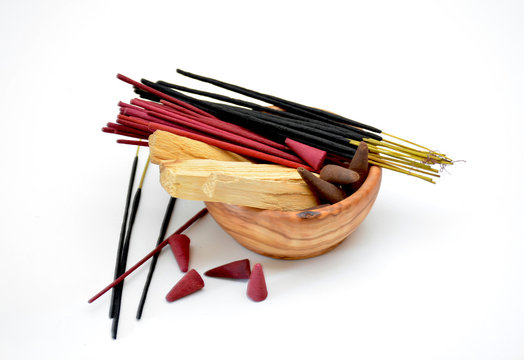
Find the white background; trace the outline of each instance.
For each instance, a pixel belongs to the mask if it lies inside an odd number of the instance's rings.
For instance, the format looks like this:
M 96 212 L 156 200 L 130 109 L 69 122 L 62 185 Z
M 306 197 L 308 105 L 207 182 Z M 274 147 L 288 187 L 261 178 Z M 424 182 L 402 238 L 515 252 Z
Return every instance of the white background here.
M 524 279 L 523 193 L 524 4 L 519 1 L 264 1 L 3 1 L 0 5 L 0 106 L 2 166 L 0 185 L 0 359 L 172 358 L 177 359 L 347 358 L 356 359 L 524 359 Z M 168 251 L 161 255 L 141 322 L 133 319 L 148 265 L 126 281 L 118 341 L 110 339 L 109 295 L 88 306 L 87 300 L 111 280 L 128 176 L 135 147 L 115 144 L 116 136 L 101 133 L 100 128 L 117 117 L 117 102 L 134 97 L 131 87 L 114 78 L 119 72 L 136 79 L 164 80 L 204 89 L 217 90 L 176 74 L 177 67 L 346 115 L 445 152 L 460 162 L 449 168 L 436 185 L 386 171 L 377 203 L 362 226 L 340 246 L 324 256 L 300 261 L 273 260 L 243 249 L 207 216 L 187 232 L 192 239 L 191 266 L 201 272 L 220 264 L 245 257 L 264 266 L 269 292 L 268 300 L 257 304 L 245 297 L 246 282 L 205 278 L 204 290 L 170 305 L 163 297 L 181 275 Z M 128 263 L 133 264 L 154 246 L 168 197 L 158 182 L 158 169 L 152 166 L 146 178 Z M 178 201 L 170 227 L 170 233 L 204 205 L 198 202 Z M 140 151 L 140 172 L 147 156 L 147 149 Z

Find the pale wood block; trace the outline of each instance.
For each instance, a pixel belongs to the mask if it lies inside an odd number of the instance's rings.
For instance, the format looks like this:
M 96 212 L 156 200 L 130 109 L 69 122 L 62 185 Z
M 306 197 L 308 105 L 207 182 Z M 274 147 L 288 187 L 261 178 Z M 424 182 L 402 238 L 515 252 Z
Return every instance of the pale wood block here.
M 289 211 L 304 209 L 318 205 L 317 199 L 295 169 L 273 164 L 256 164 L 245 162 L 219 161 L 214 160 L 195 159 L 179 161 L 163 161 L 160 165 L 161 172 L 160 181 L 165 190 L 172 196 L 184 199 L 226 203 L 265 209 Z
M 151 163 L 158 164 L 165 160 L 209 159 L 227 161 L 240 161 L 247 162 L 248 160 L 242 156 L 196 140 L 191 139 L 164 131 L 158 130 L 148 137 Z

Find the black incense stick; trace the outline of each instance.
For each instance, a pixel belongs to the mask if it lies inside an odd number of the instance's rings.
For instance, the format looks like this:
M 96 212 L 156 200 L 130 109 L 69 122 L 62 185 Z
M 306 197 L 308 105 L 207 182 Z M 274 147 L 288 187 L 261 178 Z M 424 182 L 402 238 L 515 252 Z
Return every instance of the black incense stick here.
M 152 82 L 146 79 L 141 79 L 141 83 L 165 94 L 187 102 L 188 103 L 227 121 L 231 122 L 266 136 L 270 136 L 274 141 L 283 143 L 286 137 L 329 151 L 339 155 L 351 158 L 355 151 L 355 147 L 349 144 L 348 140 L 344 140 L 344 144 L 335 142 L 317 135 L 304 132 L 282 124 L 277 124 L 255 116 L 249 112 L 242 112 L 243 108 L 220 104 L 193 98 L 160 84 Z
M 150 264 L 149 270 L 138 307 L 136 317 L 137 320 L 140 320 L 142 315 L 143 310 L 154 271 L 155 271 L 157 261 L 159 253 L 154 255 Z M 163 241 L 166 234 L 173 211 L 176 200 L 176 197 L 171 197 L 167 206 L 156 245 L 157 246 Z
M 118 272 L 118 276 L 120 276 L 124 273 L 126 268 L 131 236 L 140 201 L 142 188 L 149 163 L 149 156 L 144 168 L 140 182 L 134 196 L 129 219 L 128 226 L 120 260 Z M 115 301 L 113 311 L 113 317 L 111 333 L 113 339 L 116 339 L 117 335 L 120 311 L 121 309 L 121 305 L 124 281 L 115 287 Z
M 157 84 L 173 89 L 198 95 L 204 96 L 255 110 L 254 113 L 259 113 L 270 114 L 285 118 L 289 118 L 312 124 L 317 124 L 325 129 L 327 127 L 337 129 L 337 133 L 343 134 L 347 133 L 350 138 L 361 141 L 354 137 L 357 137 L 361 139 L 365 137 L 380 140 L 383 138 L 373 133 L 360 129 L 332 120 L 328 121 L 315 118 L 307 117 L 288 112 L 283 111 L 246 101 L 222 95 L 190 88 L 162 81 L 157 81 Z
M 347 143 L 348 138 L 362 142 L 363 136 L 348 129 L 346 132 L 328 124 L 319 124 L 315 122 L 298 122 L 291 119 L 271 114 L 260 112 L 256 112 L 240 108 L 235 108 L 233 109 L 259 118 L 260 119 L 290 127 L 299 130 L 319 135 L 331 140 L 338 139 L 343 143 Z
M 169 238 L 163 241 L 155 248 L 118 278 L 112 282 L 87 301 L 91 303 L 95 301 L 122 281 L 128 276 L 136 270 L 157 253 L 161 251 L 163 248 L 169 244 Z M 196 214 L 185 223 L 176 231 L 172 234 L 181 234 L 191 226 L 198 220 L 207 214 L 208 210 L 205 207 Z
M 224 111 L 227 115 L 229 120 L 237 119 L 237 124 L 253 131 L 267 134 L 272 133 L 272 137 L 282 140 L 282 138 L 288 137 L 301 142 L 317 147 L 334 152 L 343 156 L 352 157 L 355 151 L 355 147 L 350 145 L 346 139 L 338 138 L 338 142 L 334 141 L 332 137 L 328 139 L 317 134 L 316 130 L 309 133 L 291 127 L 287 124 L 276 123 L 252 115 L 248 113 L 243 113 L 241 108 L 235 109 L 230 106 L 219 104 L 215 104 L 216 108 Z
M 355 147 L 349 145 L 348 139 L 361 141 L 362 137 L 354 127 L 347 127 L 347 139 L 338 135 L 340 131 L 327 132 L 314 128 L 306 123 L 298 123 L 286 118 L 272 114 L 266 114 L 256 111 L 249 110 L 241 107 L 216 103 L 193 98 L 160 83 L 155 83 L 145 79 L 141 79 L 142 83 L 168 95 L 189 103 L 194 106 L 198 107 L 218 117 L 269 137 L 276 142 L 283 142 L 286 136 L 313 146 L 320 146 L 325 150 L 334 151 L 343 156 L 350 157 L 354 154 Z M 310 132 L 304 132 L 304 127 L 309 128 Z M 267 121 L 267 117 L 273 119 L 273 121 Z M 324 135 L 331 137 L 326 139 Z
M 246 107 L 255 110 L 273 112 L 282 112 L 279 110 L 271 109 L 266 106 L 257 104 L 243 100 L 233 98 L 219 94 L 203 91 L 182 86 L 167 82 L 160 80 L 162 81 L 157 81 L 157 84 L 181 91 L 203 96 L 230 103 L 240 106 Z
M 118 278 L 119 274 L 118 273 L 120 265 L 120 261 L 124 242 L 128 216 L 129 214 L 129 208 L 131 200 L 132 190 L 134 183 L 134 179 L 135 179 L 138 160 L 138 156 L 140 147 L 137 147 L 136 155 L 135 155 L 132 166 L 127 193 L 125 206 L 123 218 L 121 228 L 116 257 L 115 266 L 114 279 Z M 115 289 L 113 289 L 111 298 L 109 315 L 112 319 L 114 316 Z
M 308 116 L 315 115 L 320 119 L 331 119 L 374 132 L 380 133 L 381 130 L 371 126 L 337 115 L 318 109 L 300 104 L 273 96 L 261 93 L 217 80 L 194 74 L 178 69 L 177 72 L 185 76 L 201 81 L 205 82 L 260 100 L 273 104 L 285 110 Z
M 351 158 L 355 148 L 362 142 L 367 143 L 370 153 L 370 164 L 376 165 L 420 178 L 433 183 L 433 179 L 414 172 L 435 176 L 438 170 L 430 167 L 434 164 L 445 166 L 453 164 L 452 160 L 446 155 L 397 136 L 386 133 L 377 128 L 318 109 L 209 78 L 179 70 L 180 74 L 230 90 L 276 106 L 276 109 L 285 110 L 279 114 L 270 107 L 266 111 L 259 105 L 207 92 L 187 88 L 161 81 L 154 83 L 145 79 L 139 83 L 120 74 L 118 78 L 134 86 L 138 94 L 142 97 L 157 100 L 164 99 L 177 104 L 185 103 L 184 107 L 194 108 L 220 120 L 235 124 L 265 137 L 282 146 L 287 138 L 318 148 L 338 157 Z M 206 101 L 184 94 L 190 93 L 209 97 L 237 105 L 233 106 Z M 154 129 L 170 130 L 157 124 L 147 124 Z M 269 156 L 263 160 L 281 163 L 282 161 Z M 184 136 L 189 135 L 185 132 L 176 131 Z M 430 170 L 434 173 L 429 173 L 420 169 Z M 383 138 L 379 134 L 396 140 Z M 244 153 L 249 149 L 242 149 L 238 149 Z M 341 129 L 343 125 L 351 130 Z M 285 165 L 294 167 L 294 164 L 286 164 Z

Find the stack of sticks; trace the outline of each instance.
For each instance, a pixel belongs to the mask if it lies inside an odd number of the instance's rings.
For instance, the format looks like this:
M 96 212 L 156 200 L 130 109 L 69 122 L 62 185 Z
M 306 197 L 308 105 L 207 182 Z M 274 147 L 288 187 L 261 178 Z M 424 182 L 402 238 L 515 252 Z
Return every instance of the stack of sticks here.
M 119 74 L 118 78 L 134 87 L 135 91 L 141 98 L 132 99 L 130 104 L 121 102 L 117 123 L 109 123 L 102 131 L 146 141 L 150 134 L 157 130 L 162 130 L 203 142 L 238 154 L 260 162 L 270 162 L 294 168 L 303 167 L 312 171 L 318 171 L 307 164 L 286 146 L 287 138 L 327 152 L 326 162 L 347 166 L 361 141 L 368 145 L 370 164 L 375 165 L 419 178 L 434 183 L 434 178 L 439 177 L 439 167 L 453 164 L 452 160 L 443 154 L 417 144 L 386 133 L 377 128 L 321 110 L 205 77 L 178 70 L 180 74 L 230 90 L 266 103 L 262 105 L 217 94 L 193 89 L 162 81 L 154 82 L 144 79 L 138 82 Z M 120 143 L 137 144 L 137 140 L 116 140 Z M 220 101 L 201 100 L 202 96 Z M 199 95 L 198 99 L 187 94 Z

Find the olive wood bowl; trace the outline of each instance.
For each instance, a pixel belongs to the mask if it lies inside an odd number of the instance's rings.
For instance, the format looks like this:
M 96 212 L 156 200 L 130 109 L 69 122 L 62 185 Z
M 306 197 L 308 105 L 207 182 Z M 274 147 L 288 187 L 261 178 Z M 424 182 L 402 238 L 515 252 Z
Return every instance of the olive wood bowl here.
M 206 202 L 206 206 L 212 216 L 219 225 L 240 244 L 253 251 L 266 256 L 282 259 L 301 259 L 317 256 L 327 252 L 335 247 L 347 238 L 362 222 L 370 211 L 379 192 L 382 174 L 381 167 L 371 166 L 366 180 L 356 192 L 342 201 L 335 204 L 315 209 L 289 212 L 259 209 L 216 202 Z

